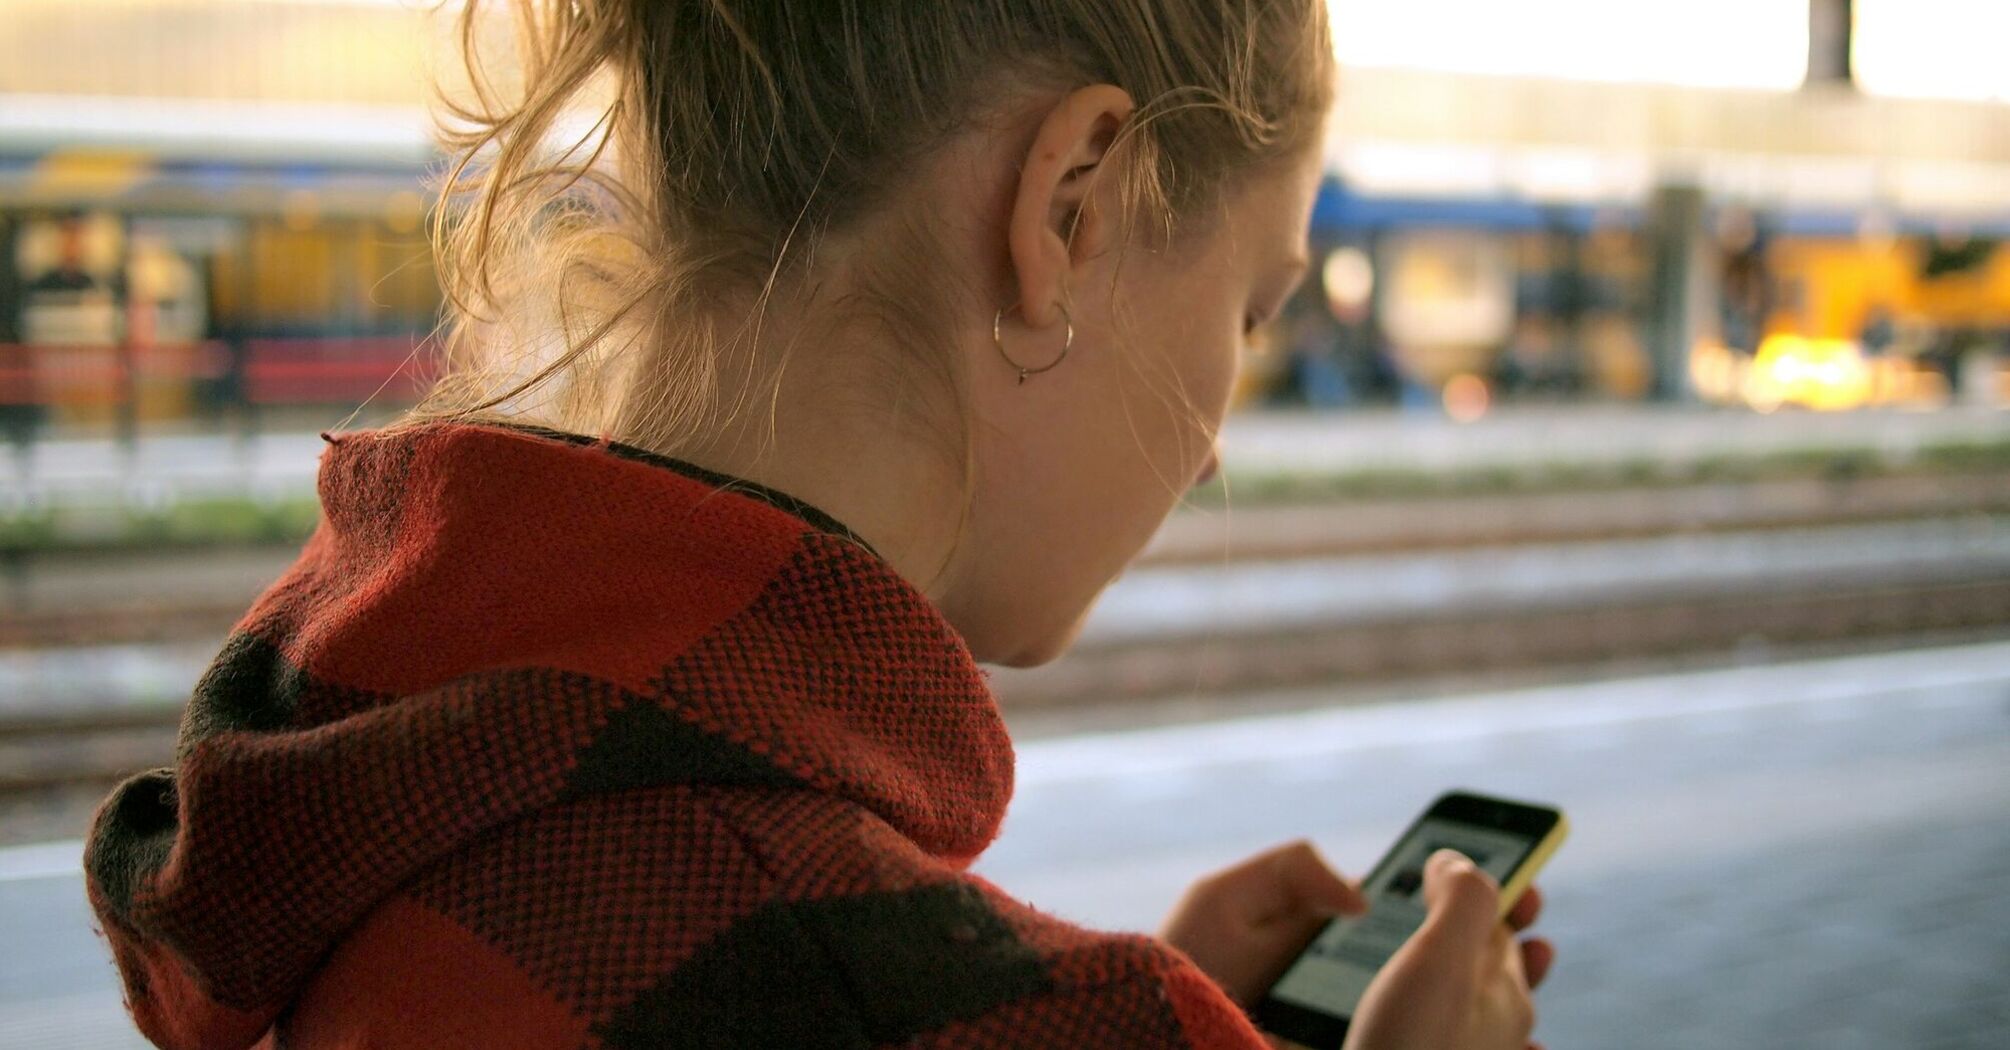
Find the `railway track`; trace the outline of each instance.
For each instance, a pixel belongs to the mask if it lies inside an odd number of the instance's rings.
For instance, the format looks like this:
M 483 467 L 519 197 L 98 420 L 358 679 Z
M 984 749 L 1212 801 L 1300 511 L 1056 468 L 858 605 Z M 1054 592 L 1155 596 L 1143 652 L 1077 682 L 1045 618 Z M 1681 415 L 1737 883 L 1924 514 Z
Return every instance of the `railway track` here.
M 2010 636 L 2010 475 L 1728 485 L 1477 499 L 1392 501 L 1320 508 L 1270 507 L 1174 518 L 1067 657 L 1038 671 L 995 670 L 991 679 L 1009 713 L 1029 723 L 1137 719 L 1169 703 L 1227 711 L 1263 690 L 1387 685 L 1386 694 L 1430 678 L 1496 679 L 1591 670 L 1660 657 L 1719 661 L 1759 648 L 1894 646 L 1914 638 L 1952 634 Z M 143 705 L 71 691 L 69 702 L 0 696 L 0 843 L 79 835 L 91 809 L 121 778 L 171 761 L 180 713 L 174 703 Z M 200 649 L 240 618 L 262 575 L 284 565 L 288 551 L 238 554 L 232 580 L 207 591 L 188 582 L 213 579 L 192 563 L 150 575 L 144 565 L 98 567 L 92 594 L 143 596 L 147 579 L 173 585 L 164 595 L 0 618 L 0 648 L 54 647 L 89 665 L 91 643 Z M 1226 521 L 1234 540 L 1224 562 L 1218 528 Z
M 1478 547 L 1599 542 L 1676 534 L 1700 535 L 2010 514 L 2010 471 L 1964 471 L 1625 487 L 1595 490 L 1349 500 L 1315 504 L 1234 506 L 1173 515 L 1140 557 L 1141 566 L 1398 553 Z
M 31 711 L 0 716 L 0 797 L 28 792 L 95 786 L 107 787 L 131 773 L 170 762 L 180 717 L 179 707 L 162 705 L 139 708 L 90 711 Z
M 1484 675 L 1550 667 L 1592 667 L 1612 661 L 1713 652 L 1732 654 L 1757 644 L 1789 648 L 1814 643 L 1861 643 L 1868 648 L 1887 646 L 1919 634 L 2010 630 L 2010 576 L 1771 592 L 1715 593 L 1534 609 L 1480 611 L 1465 615 L 1395 618 L 1215 637 L 1173 637 L 1086 645 L 1055 665 L 1037 672 L 998 670 L 992 679 L 1008 712 L 1051 713 L 1077 707 L 1145 704 L 1172 696 L 1228 696 L 1281 687 L 1389 682 L 1450 673 Z M 179 709 L 163 706 L 0 715 L 0 829 L 0 841 L 18 840 L 12 829 L 22 811 L 60 809 L 74 825 L 113 784 L 138 771 L 168 763 L 172 759 Z
M 1644 659 L 1856 642 L 1875 648 L 1923 635 L 2001 631 L 2010 636 L 2010 574 L 2002 577 L 1771 591 L 1763 589 L 1533 608 L 1505 609 L 1295 627 L 1269 632 L 1173 637 L 1081 647 L 1051 667 L 1035 671 L 997 670 L 992 682 L 1009 710 L 1042 711 L 1148 702 L 1171 696 L 1208 696 L 1331 684 L 1359 685 L 1451 676 L 1471 677 L 1548 668 L 1595 668 Z
M 2010 514 L 2010 472 L 1993 471 L 1812 478 L 1503 495 L 1354 500 L 1306 505 L 1250 505 L 1175 514 L 1138 559 L 1138 568 L 1259 562 L 1500 547 L 1606 542 L 1666 535 L 1710 535 Z M 85 645 L 152 643 L 219 637 L 234 624 L 265 584 L 284 570 L 298 548 L 279 546 L 221 551 L 55 555 L 17 559 L 0 583 L 0 650 Z

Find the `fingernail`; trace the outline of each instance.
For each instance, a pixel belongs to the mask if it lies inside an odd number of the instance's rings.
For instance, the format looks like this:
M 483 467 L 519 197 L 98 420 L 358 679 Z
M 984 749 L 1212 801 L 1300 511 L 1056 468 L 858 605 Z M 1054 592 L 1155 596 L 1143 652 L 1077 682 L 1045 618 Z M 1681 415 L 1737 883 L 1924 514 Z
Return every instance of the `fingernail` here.
M 1463 854 L 1453 849 L 1443 848 L 1433 854 L 1432 860 L 1451 871 L 1460 873 L 1472 867 L 1470 859 Z

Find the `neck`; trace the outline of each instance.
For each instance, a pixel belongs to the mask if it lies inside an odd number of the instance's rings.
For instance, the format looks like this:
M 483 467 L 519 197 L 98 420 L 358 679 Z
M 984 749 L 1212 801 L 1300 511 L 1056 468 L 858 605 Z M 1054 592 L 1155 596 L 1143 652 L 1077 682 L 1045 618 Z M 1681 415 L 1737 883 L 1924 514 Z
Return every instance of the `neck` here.
M 674 454 L 698 465 L 774 488 L 823 509 L 873 546 L 894 570 L 949 614 L 957 602 L 957 538 L 962 526 L 965 484 L 961 435 L 943 429 L 933 411 L 937 399 L 924 397 L 914 381 L 888 365 L 906 348 L 890 350 L 873 325 L 779 324 L 763 324 L 764 344 L 753 351 L 771 368 L 721 371 L 747 377 L 745 384 L 721 389 L 724 422 Z

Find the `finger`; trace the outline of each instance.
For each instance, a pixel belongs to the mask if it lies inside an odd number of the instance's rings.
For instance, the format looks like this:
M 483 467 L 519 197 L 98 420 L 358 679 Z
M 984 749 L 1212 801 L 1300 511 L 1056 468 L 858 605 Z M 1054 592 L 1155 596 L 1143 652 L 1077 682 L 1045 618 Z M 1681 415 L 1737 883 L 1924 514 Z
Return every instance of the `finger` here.
M 1542 910 L 1544 900 L 1539 888 L 1531 885 L 1523 893 L 1510 910 L 1506 920 L 1509 926 L 1516 931 L 1525 929 L 1534 923 Z
M 1368 911 L 1368 902 L 1358 887 L 1336 872 L 1310 842 L 1301 840 L 1273 850 L 1268 856 L 1274 881 L 1285 890 L 1288 910 L 1321 914 L 1335 913 L 1355 915 Z
M 1497 922 L 1493 928 L 1492 943 L 1495 950 L 1493 957 L 1499 960 L 1502 967 L 1513 981 L 1523 989 L 1530 988 L 1526 973 L 1524 955 L 1520 948 L 1520 944 L 1505 924 Z
M 1441 849 L 1431 855 L 1425 864 L 1424 893 L 1429 913 L 1418 935 L 1454 951 L 1477 955 L 1501 927 L 1496 918 L 1498 887 L 1492 878 L 1455 850 Z
M 1528 985 L 1532 989 L 1541 983 L 1549 972 L 1555 960 L 1556 950 L 1553 944 L 1545 938 L 1531 937 L 1521 941 L 1521 954 Z
M 1213 902 L 1213 910 L 1247 926 L 1263 926 L 1286 920 L 1323 920 L 1336 912 L 1358 915 L 1367 905 L 1357 888 L 1332 871 L 1309 843 L 1301 841 L 1274 848 L 1201 881 L 1194 893 Z

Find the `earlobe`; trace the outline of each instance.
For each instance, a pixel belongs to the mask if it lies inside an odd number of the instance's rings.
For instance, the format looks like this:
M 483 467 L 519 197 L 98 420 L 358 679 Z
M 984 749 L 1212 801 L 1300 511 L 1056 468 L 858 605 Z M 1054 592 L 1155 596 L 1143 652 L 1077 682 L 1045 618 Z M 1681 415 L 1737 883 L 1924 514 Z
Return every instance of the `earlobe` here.
M 1080 260 L 1097 252 L 1108 225 L 1092 198 L 1110 180 L 1104 177 L 1121 129 L 1136 107 L 1126 91 L 1106 84 L 1079 89 L 1062 98 L 1043 118 L 1024 159 L 1008 225 L 1011 258 L 1024 322 L 1035 328 L 1049 327 L 1058 322 L 1072 272 Z

